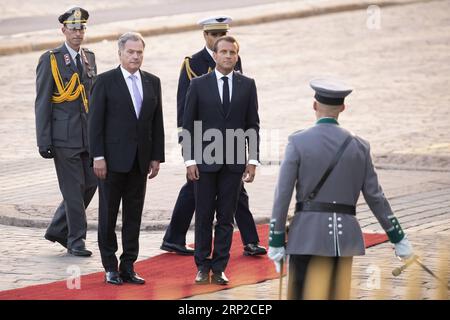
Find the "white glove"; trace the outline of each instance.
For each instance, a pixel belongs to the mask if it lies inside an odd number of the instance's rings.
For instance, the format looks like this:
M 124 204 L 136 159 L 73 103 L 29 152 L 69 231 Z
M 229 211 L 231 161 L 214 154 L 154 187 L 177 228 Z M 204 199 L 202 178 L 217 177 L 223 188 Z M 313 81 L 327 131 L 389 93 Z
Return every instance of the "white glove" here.
M 395 254 L 403 260 L 405 260 L 409 258 L 413 255 L 413 250 L 411 245 L 408 240 L 406 236 L 401 240 L 401 241 L 395 244 Z
M 285 248 L 283 247 L 270 247 L 269 245 L 268 255 L 269 259 L 270 259 L 274 262 L 277 274 L 281 272 L 281 262 L 285 257 Z

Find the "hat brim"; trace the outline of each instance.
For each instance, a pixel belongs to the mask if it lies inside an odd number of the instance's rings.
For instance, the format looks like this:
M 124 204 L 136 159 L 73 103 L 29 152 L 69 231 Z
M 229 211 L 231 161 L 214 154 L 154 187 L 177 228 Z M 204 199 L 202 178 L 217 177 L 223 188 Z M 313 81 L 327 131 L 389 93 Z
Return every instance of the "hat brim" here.
M 226 32 L 230 30 L 229 24 L 213 24 L 211 25 L 204 25 L 203 30 L 208 32 L 213 31 L 221 31 Z
M 86 24 L 80 24 L 76 23 L 78 24 L 65 24 L 64 26 L 68 29 L 86 29 Z

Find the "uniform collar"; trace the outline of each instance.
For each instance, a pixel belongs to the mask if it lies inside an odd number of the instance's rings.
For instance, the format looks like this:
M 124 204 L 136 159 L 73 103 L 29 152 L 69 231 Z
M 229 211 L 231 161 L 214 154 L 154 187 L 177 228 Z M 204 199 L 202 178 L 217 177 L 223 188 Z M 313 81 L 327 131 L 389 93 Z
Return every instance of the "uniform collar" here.
M 205 47 L 206 50 L 213 60 L 214 60 L 213 51 L 206 46 Z
M 317 124 L 332 124 L 339 125 L 338 121 L 334 118 L 330 117 L 322 117 L 324 118 L 320 118 L 316 123 Z
M 74 62 L 76 59 L 76 55 L 79 54 L 81 55 L 81 47 L 78 52 L 71 48 L 67 43 L 66 41 L 65 44 L 65 45 L 69 53 L 73 60 Z

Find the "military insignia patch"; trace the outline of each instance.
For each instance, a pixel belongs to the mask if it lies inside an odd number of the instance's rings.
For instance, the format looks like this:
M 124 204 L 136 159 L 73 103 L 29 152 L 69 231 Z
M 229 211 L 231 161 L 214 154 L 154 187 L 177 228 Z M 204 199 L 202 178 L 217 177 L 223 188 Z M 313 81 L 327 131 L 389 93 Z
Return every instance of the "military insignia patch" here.
M 64 54 L 64 58 L 66 66 L 70 64 L 70 58 L 69 54 Z

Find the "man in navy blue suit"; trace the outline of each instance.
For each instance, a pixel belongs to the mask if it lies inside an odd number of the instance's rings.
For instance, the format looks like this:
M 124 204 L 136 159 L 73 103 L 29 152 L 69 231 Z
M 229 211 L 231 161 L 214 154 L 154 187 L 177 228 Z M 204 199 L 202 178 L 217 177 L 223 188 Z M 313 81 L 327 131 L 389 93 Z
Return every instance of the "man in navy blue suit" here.
M 256 168 L 259 163 L 259 121 L 257 95 L 255 81 L 233 70 L 238 60 L 239 45 L 233 37 L 225 36 L 216 40 L 213 48 L 216 65 L 214 71 L 192 80 L 186 98 L 183 123 L 183 154 L 187 170 L 187 178 L 194 182 L 195 204 L 195 251 L 194 256 L 198 271 L 195 281 L 198 284 L 214 283 L 222 285 L 228 284 L 228 280 L 224 272 L 229 260 L 233 231 L 233 221 L 242 187 L 242 182 L 252 182 L 255 176 Z M 213 223 L 215 217 L 217 221 L 214 228 L 214 248 L 212 251 Z
M 186 57 L 183 63 L 179 79 L 177 95 L 177 127 L 181 130 L 183 119 L 185 104 L 187 90 L 192 79 L 210 72 L 214 70 L 216 64 L 213 58 L 213 47 L 214 43 L 218 37 L 226 35 L 229 29 L 229 24 L 232 20 L 230 17 L 221 15 L 200 20 L 199 24 L 203 26 L 203 34 L 205 41 L 205 47 L 191 57 Z M 180 191 L 173 211 L 170 223 L 166 232 L 160 249 L 185 255 L 192 255 L 194 250 L 186 246 L 186 234 L 191 222 L 195 209 L 194 187 L 192 181 L 188 180 L 183 186 Z M 239 196 L 239 200 L 235 218 L 241 234 L 245 255 L 253 256 L 266 254 L 266 249 L 260 245 L 255 223 L 252 214 L 249 209 L 249 202 L 247 192 L 243 186 Z M 242 73 L 242 66 L 240 57 L 239 56 L 234 69 Z

